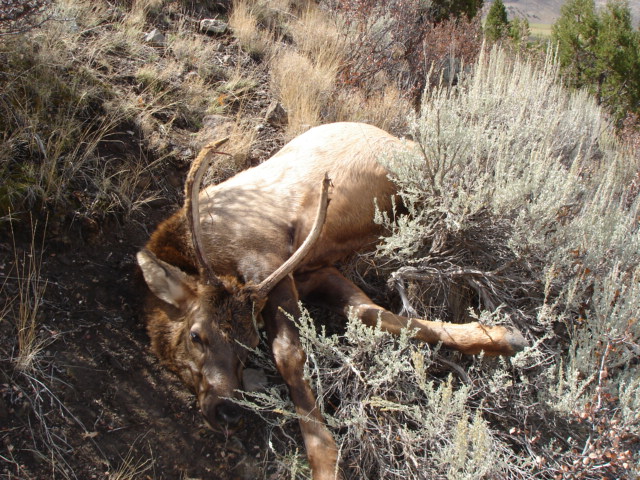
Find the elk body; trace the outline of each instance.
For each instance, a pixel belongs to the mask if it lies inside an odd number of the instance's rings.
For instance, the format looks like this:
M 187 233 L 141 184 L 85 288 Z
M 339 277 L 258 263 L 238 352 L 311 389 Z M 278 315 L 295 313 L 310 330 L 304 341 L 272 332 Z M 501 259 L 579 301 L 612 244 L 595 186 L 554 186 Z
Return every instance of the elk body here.
M 314 394 L 302 374 L 306 358 L 295 327 L 284 312 L 297 316 L 299 299 L 317 303 L 346 316 L 352 309 L 368 326 L 380 322 L 382 328 L 395 334 L 405 327 L 416 329 L 416 338 L 432 344 L 439 343 L 466 353 L 513 354 L 526 344 L 519 332 L 502 327 L 487 327 L 476 323 L 454 324 L 407 318 L 390 312 L 375 304 L 365 293 L 338 272 L 334 263 L 374 245 L 383 231 L 374 222 L 375 203 L 382 211 L 390 211 L 396 188 L 379 160 L 381 155 L 412 149 L 412 145 L 368 124 L 336 123 L 311 129 L 285 146 L 271 159 L 228 180 L 199 192 L 198 166 L 213 155 L 216 146 L 204 147 L 188 177 L 185 206 L 159 226 L 137 258 L 147 284 L 146 319 L 154 353 L 195 392 L 207 423 L 236 422 L 241 412 L 228 400 L 239 387 L 248 348 L 258 345 L 257 325 L 264 325 L 277 369 L 287 384 L 297 412 L 314 480 L 341 478 L 336 445 L 317 408 Z M 334 186 L 328 208 L 326 201 L 326 174 Z

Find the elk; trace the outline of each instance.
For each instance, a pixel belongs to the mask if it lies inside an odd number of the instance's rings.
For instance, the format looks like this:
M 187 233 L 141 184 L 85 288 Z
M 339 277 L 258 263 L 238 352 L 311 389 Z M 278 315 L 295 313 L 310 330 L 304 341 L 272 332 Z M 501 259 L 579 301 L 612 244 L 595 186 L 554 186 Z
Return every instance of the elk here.
M 186 180 L 185 206 L 159 225 L 137 257 L 148 289 L 145 312 L 153 352 L 195 392 L 204 418 L 212 426 L 237 422 L 242 413 L 231 400 L 240 386 L 247 348 L 255 348 L 259 342 L 258 326 L 264 327 L 276 367 L 286 383 L 297 413 L 314 480 L 341 478 L 336 444 L 318 409 L 313 391 L 302 375 L 306 358 L 296 329 L 288 315 L 299 315 L 299 300 L 320 304 L 344 316 L 354 313 L 366 324 L 397 334 L 404 328 L 414 329 L 416 339 L 431 344 L 441 344 L 469 354 L 513 355 L 527 344 L 519 331 L 501 326 L 486 327 L 477 323 L 455 324 L 404 317 L 378 306 L 358 287 L 342 275 L 334 266 L 340 260 L 373 246 L 384 232 L 374 221 L 375 208 L 391 212 L 396 187 L 379 161 L 381 155 L 409 150 L 416 147 L 373 126 L 355 123 L 336 123 L 313 128 L 290 142 L 270 159 L 219 184 L 200 189 L 200 178 L 221 142 L 204 147 L 194 162 Z M 327 202 L 328 177 L 332 183 L 331 199 Z

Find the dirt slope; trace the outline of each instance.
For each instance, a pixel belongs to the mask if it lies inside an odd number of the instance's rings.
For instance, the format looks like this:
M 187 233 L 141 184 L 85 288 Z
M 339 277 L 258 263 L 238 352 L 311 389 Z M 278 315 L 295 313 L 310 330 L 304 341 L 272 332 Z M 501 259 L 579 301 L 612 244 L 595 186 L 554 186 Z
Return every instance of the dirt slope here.
M 34 292 L 22 270 L 34 258 L 39 265 L 36 275 L 46 287 L 37 314 L 38 338 L 44 338 L 45 346 L 32 370 L 21 371 L 15 367 L 17 329 L 12 322 L 13 312 L 0 318 L 0 478 L 26 480 L 56 478 L 87 479 L 242 479 L 269 478 L 261 467 L 266 453 L 268 432 L 263 422 L 247 413 L 244 428 L 233 435 L 228 432 L 213 432 L 204 425 L 194 396 L 150 354 L 148 337 L 139 316 L 141 290 L 135 256 L 157 224 L 178 208 L 188 161 L 169 160 L 153 173 L 163 192 L 173 193 L 142 207 L 130 217 L 122 214 L 80 219 L 71 211 L 35 209 L 31 212 L 35 227 L 35 252 L 31 252 L 32 228 L 28 211 L 16 218 L 11 229 L 6 221 L 0 228 L 0 263 L 1 309 L 5 301 L 17 308 L 21 292 Z M 131 135 L 123 134 L 105 141 L 100 154 L 109 160 L 130 155 L 153 158 L 156 153 L 147 146 L 121 140 Z M 282 144 L 281 133 L 268 125 L 262 125 L 248 163 L 262 161 Z M 242 105 L 245 123 L 261 124 L 268 102 L 267 93 L 246 99 Z M 256 69 L 256 63 L 247 63 L 246 56 L 232 41 L 218 54 L 228 62 Z M 256 90 L 267 92 L 267 78 L 263 77 Z M 115 129 L 124 133 L 133 127 L 124 124 Z

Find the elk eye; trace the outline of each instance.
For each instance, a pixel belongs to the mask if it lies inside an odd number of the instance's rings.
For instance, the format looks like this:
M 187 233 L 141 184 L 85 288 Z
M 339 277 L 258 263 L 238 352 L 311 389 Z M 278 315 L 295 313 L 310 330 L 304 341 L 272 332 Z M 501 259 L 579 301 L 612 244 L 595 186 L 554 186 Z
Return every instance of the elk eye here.
M 193 342 L 197 344 L 202 344 L 202 340 L 198 333 L 193 331 L 190 332 L 190 337 L 192 341 Z

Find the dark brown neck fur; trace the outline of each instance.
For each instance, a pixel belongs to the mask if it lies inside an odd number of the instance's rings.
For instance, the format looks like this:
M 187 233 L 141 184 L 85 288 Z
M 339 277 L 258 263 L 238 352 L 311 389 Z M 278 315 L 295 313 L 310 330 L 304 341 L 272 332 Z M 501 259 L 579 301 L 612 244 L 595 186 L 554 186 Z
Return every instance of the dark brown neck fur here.
M 160 259 L 179 268 L 187 274 L 198 275 L 198 270 L 195 256 L 193 250 L 191 236 L 189 232 L 184 210 L 183 208 L 161 223 L 151 237 L 146 246 L 152 252 Z

